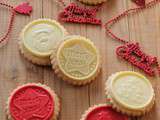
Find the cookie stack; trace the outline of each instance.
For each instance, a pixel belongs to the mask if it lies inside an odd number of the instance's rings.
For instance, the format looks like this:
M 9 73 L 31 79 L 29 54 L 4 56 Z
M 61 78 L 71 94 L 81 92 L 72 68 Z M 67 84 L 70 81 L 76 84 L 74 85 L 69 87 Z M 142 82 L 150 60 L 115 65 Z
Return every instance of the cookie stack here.
M 25 58 L 35 64 L 40 65 L 52 65 L 52 67 L 57 75 L 58 76 L 62 79 L 74 85 L 84 85 L 88 83 L 89 83 L 96 78 L 100 71 L 101 66 L 100 65 L 100 56 L 99 52 L 96 47 L 91 40 L 81 36 L 77 36 L 75 35 L 71 36 L 67 35 L 67 32 L 64 27 L 57 22 L 58 21 L 47 19 L 39 19 L 32 22 L 25 26 L 20 35 L 20 39 L 19 43 L 20 51 Z
M 75 35 L 68 35 L 64 27 L 55 20 L 45 19 L 39 19 L 32 22 L 25 26 L 20 35 L 20 39 L 19 44 L 20 52 L 26 59 L 35 64 L 44 66 L 48 65 L 52 66 L 55 73 L 58 77 L 67 82 L 74 85 L 85 85 L 96 79 L 95 78 L 99 75 L 101 68 L 101 64 L 99 51 L 91 40 L 87 38 L 81 36 Z M 149 112 L 152 108 L 155 102 L 155 96 L 154 91 L 150 82 L 147 78 L 140 74 L 135 72 L 129 71 L 122 71 L 111 75 L 108 79 L 106 83 L 105 89 L 106 93 L 107 104 L 97 105 L 90 108 L 85 113 L 80 120 L 129 120 L 129 116 L 141 116 Z M 32 84 L 34 83 L 21 86 L 14 90 L 10 96 L 7 103 L 7 113 L 9 120 L 36 119 L 49 120 L 54 119 L 58 116 L 59 110 L 59 101 L 57 95 L 48 87 L 44 85 L 40 84 Z

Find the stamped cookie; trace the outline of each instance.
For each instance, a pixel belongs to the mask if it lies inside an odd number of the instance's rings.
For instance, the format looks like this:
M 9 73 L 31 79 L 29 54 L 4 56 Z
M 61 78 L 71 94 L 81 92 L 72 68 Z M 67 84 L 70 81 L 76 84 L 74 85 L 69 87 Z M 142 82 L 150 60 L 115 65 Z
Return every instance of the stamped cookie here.
M 53 51 L 55 51 L 55 49 L 59 43 L 67 33 L 63 26 L 60 25 L 57 21 L 48 19 L 39 19 L 31 22 L 27 25 L 25 26 L 20 35 L 20 42 L 19 40 L 20 50 L 21 52 L 24 56 L 26 58 L 33 63 L 40 65 L 50 65 L 50 56 Z
M 145 114 L 145 113 L 150 111 L 154 104 L 155 100 L 155 96 L 154 91 L 150 82 L 147 78 L 140 74 L 135 72 L 129 71 L 125 71 L 123 72 L 119 72 L 114 74 L 110 76 L 106 83 L 106 94 L 108 98 L 109 99 L 110 99 L 113 106 L 117 111 L 120 111 L 129 115 L 136 116 L 140 116 Z
M 64 80 L 65 80 L 72 84 L 77 85 L 83 85 L 90 82 L 95 79 L 95 78 L 98 74 L 100 71 L 100 56 L 98 51 L 94 44 L 88 39 L 80 36 L 68 36 L 70 37 L 66 37 L 62 43 L 60 45 L 56 53 L 56 57 L 54 54 L 51 56 L 51 62 L 56 74 Z
M 82 2 L 86 4 L 95 5 L 100 4 L 107 1 L 108 0 L 80 0 L 78 1 Z
M 44 85 L 40 84 L 30 83 L 32 84 L 27 84 L 19 87 L 13 91 L 8 99 L 7 106 L 7 111 L 8 119 L 11 120 L 50 120 L 56 120 L 57 117 L 59 113 L 60 107 L 59 99 L 58 98 L 54 91 L 52 90 L 48 87 Z
M 129 120 L 129 118 L 127 116 L 117 112 L 114 110 L 113 110 L 111 106 L 104 104 L 99 104 L 101 105 L 97 105 L 89 108 L 85 113 L 80 120 Z

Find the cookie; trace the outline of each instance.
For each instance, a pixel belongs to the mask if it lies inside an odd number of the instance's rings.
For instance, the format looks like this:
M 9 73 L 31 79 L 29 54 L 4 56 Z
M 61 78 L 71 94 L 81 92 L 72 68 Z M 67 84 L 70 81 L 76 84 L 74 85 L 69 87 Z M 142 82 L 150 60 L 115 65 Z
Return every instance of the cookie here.
M 151 84 L 149 80 L 144 76 L 138 73 L 130 71 L 122 71 L 124 72 L 119 72 L 111 75 L 108 79 L 106 83 L 106 93 L 108 100 L 109 98 L 111 102 L 113 107 L 114 108 L 118 111 L 120 111 L 128 115 L 135 116 L 140 116 L 150 111 L 154 104 L 155 100 L 155 94 Z
M 103 4 L 101 3 L 108 1 L 106 0 L 80 0 L 78 1 L 82 2 L 86 4 L 93 5 Z
M 80 36 L 67 36 L 59 46 L 57 50 L 56 55 L 54 54 L 52 54 L 51 59 L 52 66 L 56 74 L 64 80 L 74 85 L 85 85 L 85 84 L 89 83 L 96 78 L 100 71 L 101 66 L 100 63 L 100 55 L 95 45 L 88 39 L 84 37 Z
M 59 113 L 60 109 L 60 105 L 59 100 L 55 92 L 48 87 L 39 83 L 38 84 L 32 83 L 28 84 L 26 84 L 17 88 L 13 91 L 8 99 L 7 105 L 6 109 L 8 118 L 10 120 L 48 120 L 55 120 L 57 117 Z
M 39 19 L 31 22 L 27 25 L 25 26 L 20 35 L 19 47 L 21 52 L 23 56 L 33 63 L 40 65 L 50 65 L 50 56 L 53 52 L 59 43 L 67 33 L 64 27 L 57 22 L 58 21 L 47 19 Z
M 115 111 L 116 110 L 113 110 L 111 106 L 104 104 L 99 104 L 101 105 L 96 105 L 92 107 L 89 108 L 85 113 L 80 120 L 129 120 L 129 118 L 127 116 Z

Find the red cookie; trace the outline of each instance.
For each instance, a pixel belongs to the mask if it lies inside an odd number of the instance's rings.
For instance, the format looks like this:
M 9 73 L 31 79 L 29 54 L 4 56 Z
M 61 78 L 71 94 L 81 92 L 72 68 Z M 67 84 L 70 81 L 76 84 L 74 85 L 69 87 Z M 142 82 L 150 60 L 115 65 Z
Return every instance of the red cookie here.
M 89 108 L 82 117 L 81 120 L 129 120 L 127 116 L 124 115 L 113 110 L 112 107 L 104 104 L 105 105 L 99 105 Z
M 34 84 L 28 84 L 21 86 L 14 90 L 8 100 L 7 107 L 7 111 L 8 119 L 11 120 L 47 120 L 51 120 L 57 117 L 59 112 L 59 101 L 57 95 L 48 87 L 44 85 L 40 84 L 36 84 L 32 83 Z

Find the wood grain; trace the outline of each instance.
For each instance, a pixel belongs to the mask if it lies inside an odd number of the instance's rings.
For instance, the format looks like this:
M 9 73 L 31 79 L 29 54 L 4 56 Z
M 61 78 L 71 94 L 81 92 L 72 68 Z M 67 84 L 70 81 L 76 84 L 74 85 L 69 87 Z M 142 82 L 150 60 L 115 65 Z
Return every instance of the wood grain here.
M 115 54 L 115 48 L 121 44 L 113 40 L 106 35 L 103 27 L 96 26 L 90 25 L 70 24 L 62 23 L 71 34 L 83 35 L 91 39 L 96 45 L 99 49 L 102 56 L 102 72 L 97 79 L 97 80 L 90 84 L 82 87 L 75 87 L 64 82 L 56 77 L 50 67 L 42 67 L 34 65 L 25 60 L 19 53 L 18 46 L 17 41 L 18 43 L 19 34 L 22 28 L 29 22 L 36 19 L 41 18 L 46 18 L 57 19 L 58 12 L 63 9 L 53 0 L 30 0 L 31 4 L 34 8 L 33 12 L 31 16 L 27 16 L 17 15 L 14 24 L 14 28 L 10 36 L 9 41 L 7 45 L 0 49 L 0 62 L 1 60 L 0 69 L 0 120 L 6 120 L 5 109 L 5 104 L 10 92 L 17 86 L 30 82 L 38 82 L 46 84 L 56 91 L 56 93 L 60 96 L 61 100 L 62 107 L 60 115 L 59 120 L 79 120 L 84 111 L 90 106 L 101 103 L 105 103 L 104 84 L 110 74 L 120 71 L 125 70 L 132 70 L 140 72 L 138 69 L 133 67 L 129 64 L 125 62 L 118 60 Z M 125 37 L 131 41 L 136 41 L 140 42 L 143 49 L 149 53 L 159 57 L 160 59 L 160 48 L 159 46 L 160 42 L 159 37 L 160 39 L 160 4 L 155 7 L 141 13 L 122 20 L 112 28 L 114 32 L 121 37 Z M 126 0 L 110 0 L 103 5 L 101 10 L 98 13 L 97 17 L 101 18 L 104 23 L 112 17 L 125 10 L 134 6 L 130 1 Z M 160 120 L 160 109 L 159 105 L 160 101 L 159 84 L 160 86 L 159 78 L 153 78 L 149 77 L 155 89 L 156 95 L 156 104 L 152 112 L 141 118 L 138 118 L 138 120 Z M 10 12 L 6 8 L 0 7 L 0 23 L 1 29 L 0 35 L 2 36 L 6 29 Z M 7 3 L 14 5 L 18 4 L 23 0 L 11 0 Z M 69 3 L 72 1 L 66 0 L 65 3 Z M 85 7 L 86 6 L 82 4 L 74 1 L 81 5 Z

